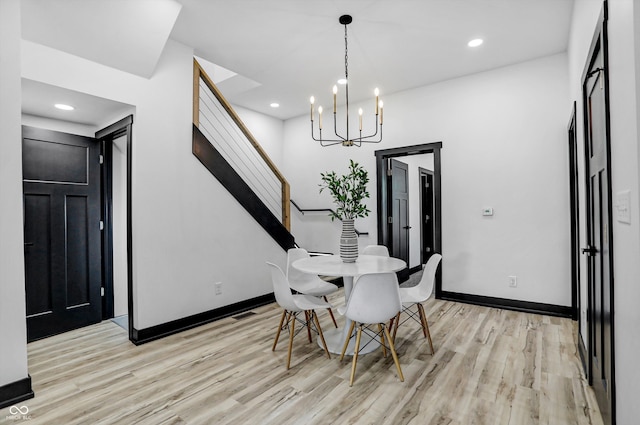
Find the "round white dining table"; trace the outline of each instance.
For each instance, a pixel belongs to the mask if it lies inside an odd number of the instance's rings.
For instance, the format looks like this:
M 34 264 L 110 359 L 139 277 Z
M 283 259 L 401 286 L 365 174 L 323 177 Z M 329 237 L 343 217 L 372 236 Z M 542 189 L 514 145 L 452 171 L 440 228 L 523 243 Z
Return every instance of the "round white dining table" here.
M 345 305 L 347 305 L 353 286 L 354 277 L 365 274 L 397 272 L 407 267 L 405 261 L 396 258 L 372 255 L 360 255 L 354 263 L 344 263 L 338 254 L 328 256 L 314 256 L 295 261 L 292 266 L 302 272 L 319 275 L 342 277 L 344 284 Z M 344 342 L 348 336 L 351 321 L 347 318 L 343 329 L 334 329 L 323 332 L 329 351 L 335 354 L 341 354 Z M 368 342 L 371 338 L 366 339 L 363 332 L 360 354 L 369 353 L 379 347 L 379 343 L 375 341 Z M 352 338 L 347 349 L 347 354 L 353 354 L 354 339 Z

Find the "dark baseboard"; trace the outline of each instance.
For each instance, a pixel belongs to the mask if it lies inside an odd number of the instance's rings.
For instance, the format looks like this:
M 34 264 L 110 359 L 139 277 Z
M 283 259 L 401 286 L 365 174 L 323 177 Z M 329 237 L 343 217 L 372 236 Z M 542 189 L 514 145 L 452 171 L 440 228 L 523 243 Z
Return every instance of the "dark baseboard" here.
M 568 318 L 572 318 L 572 310 L 570 306 L 564 306 L 508 299 L 468 294 L 445 291 L 442 291 L 439 298 L 445 300 L 467 303 L 471 304 L 517 311 L 538 314 Z
M 211 310 L 144 329 L 135 329 L 134 327 L 130 340 L 136 345 L 140 345 L 146 343 L 171 335 L 230 316 L 250 310 L 254 308 L 274 302 L 275 298 L 273 293 L 265 295 L 240 302 L 216 309 Z
M 34 398 L 34 393 L 31 384 L 31 376 L 25 378 L 6 385 L 0 386 L 0 408 L 2 408 L 14 405 L 28 399 Z
M 418 266 L 413 267 L 409 269 L 409 273 L 410 275 L 418 272 L 422 271 L 422 265 L 418 265 Z

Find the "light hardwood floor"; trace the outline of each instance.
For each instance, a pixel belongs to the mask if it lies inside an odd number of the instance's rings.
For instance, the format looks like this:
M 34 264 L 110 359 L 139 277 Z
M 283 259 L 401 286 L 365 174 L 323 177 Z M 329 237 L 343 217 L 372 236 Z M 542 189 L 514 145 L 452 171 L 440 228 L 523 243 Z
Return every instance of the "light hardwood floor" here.
M 256 314 L 240 319 L 228 318 L 137 347 L 129 342 L 125 331 L 111 321 L 28 344 L 29 368 L 36 397 L 19 404 L 29 406 L 30 424 L 64 425 L 79 424 L 366 424 L 505 424 L 516 425 L 537 424 L 560 425 L 603 424 L 594 397 L 583 376 L 574 341 L 575 324 L 570 320 L 435 300 L 425 303 L 436 353 L 431 355 L 418 323 L 410 321 L 399 328 L 396 344 L 406 382 L 399 382 L 391 356 L 383 358 L 380 350 L 359 357 L 354 386 L 349 388 L 350 355 L 341 363 L 336 355 L 329 360 L 315 342 L 309 344 L 303 332 L 294 341 L 291 370 L 285 368 L 287 340 L 284 334 L 275 352 L 270 351 L 281 311 L 275 304 L 253 310 Z M 0 423 L 24 423 L 10 418 L 9 408 L 0 409 Z M 319 314 L 324 330 L 333 327 L 325 311 Z M 340 301 L 341 291 L 332 299 Z

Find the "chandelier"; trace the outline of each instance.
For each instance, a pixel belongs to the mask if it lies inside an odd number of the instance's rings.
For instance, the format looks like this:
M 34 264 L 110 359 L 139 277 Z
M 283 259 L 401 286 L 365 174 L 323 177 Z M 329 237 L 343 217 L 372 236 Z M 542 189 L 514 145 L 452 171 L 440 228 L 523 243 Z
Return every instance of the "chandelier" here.
M 348 69 L 348 44 L 347 25 L 353 21 L 351 15 L 342 15 L 339 19 L 340 24 L 344 25 L 345 37 L 345 74 L 344 78 L 346 107 L 345 133 L 341 135 L 337 130 L 337 99 L 338 89 L 337 85 L 333 85 L 333 123 L 335 138 L 331 134 L 330 138 L 324 138 L 322 134 L 323 126 L 322 116 L 323 112 L 322 105 L 317 108 L 318 116 L 317 114 L 318 130 L 319 135 L 317 138 L 314 130 L 315 100 L 314 96 L 310 97 L 311 109 L 310 117 L 311 119 L 311 135 L 314 140 L 320 142 L 321 146 L 330 146 L 338 144 L 345 146 L 356 146 L 360 147 L 363 143 L 378 143 L 382 141 L 383 109 L 383 102 L 379 100 L 379 91 L 377 87 L 374 92 L 375 98 L 375 131 L 371 134 L 363 136 L 363 111 L 361 107 L 358 111 L 358 115 L 359 131 L 356 137 L 350 137 L 349 114 L 349 92 L 348 88 L 349 84 Z

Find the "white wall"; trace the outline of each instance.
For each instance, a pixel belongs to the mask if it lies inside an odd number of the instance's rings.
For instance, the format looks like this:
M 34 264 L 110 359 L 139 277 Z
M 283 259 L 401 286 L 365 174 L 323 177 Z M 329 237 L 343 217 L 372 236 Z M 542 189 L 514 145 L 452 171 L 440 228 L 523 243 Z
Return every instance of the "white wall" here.
M 193 50 L 170 39 L 152 78 L 146 79 L 110 68 L 27 41 L 22 42 L 22 67 L 23 77 L 125 103 L 135 107 L 133 130 L 133 218 L 134 327 L 142 329 L 272 292 L 272 287 L 264 261 L 270 260 L 284 265 L 285 253 L 191 154 L 192 78 Z M 223 282 L 223 295 L 214 296 L 214 282 Z
M 112 141 L 112 211 L 113 277 L 114 318 L 128 314 L 128 284 L 127 261 L 127 179 L 127 136 L 122 136 Z
M 233 108 L 254 137 L 276 166 L 279 167 L 282 163 L 283 150 L 284 124 L 282 120 L 265 115 L 233 104 Z
M 317 193 L 320 172 L 333 169 L 344 173 L 350 157 L 360 162 L 372 173 L 370 209 L 374 212 L 369 218 L 356 220 L 356 225 L 371 232 L 370 240 L 376 241 L 375 165 L 374 150 L 394 147 L 442 141 L 443 265 L 443 290 L 568 306 L 570 302 L 569 220 L 566 131 L 568 117 L 567 58 L 564 53 L 384 97 L 385 111 L 384 142 L 359 148 L 322 148 L 310 139 L 308 115 L 285 121 L 284 171 L 292 183 L 292 198 L 308 207 L 332 205 L 330 199 Z M 328 232 L 312 234 L 314 238 L 327 244 L 336 237 Z M 495 214 L 491 221 L 481 215 L 483 206 L 494 206 Z M 508 288 L 508 275 L 518 275 L 518 288 Z M 299 222 L 295 222 L 294 234 L 301 234 Z
M 22 114 L 21 119 L 23 125 L 55 131 L 85 136 L 88 137 L 95 137 L 95 132 L 100 129 L 94 126 L 51 119 L 43 117 L 26 114 Z
M 20 4 L 19 0 L 1 0 L 0 5 L 0 91 L 0 158 L 0 198 L 2 205 L 0 209 L 0 275 L 0 364 L 0 387 L 27 378 L 28 374 L 27 367 L 25 293 L 22 199 L 22 147 L 20 122 L 21 108 L 20 73 L 20 41 L 21 33 Z
M 640 390 L 637 385 L 640 380 L 640 369 L 637 365 L 637 354 L 640 349 L 640 331 L 637 326 L 640 321 L 640 310 L 637 305 L 640 298 L 640 235 L 639 199 L 640 190 L 638 169 L 639 165 L 638 105 L 636 96 L 640 88 L 637 83 L 638 73 L 635 63 L 638 47 L 634 45 L 634 8 L 640 7 L 631 0 L 610 1 L 610 15 L 609 38 L 611 47 L 609 61 L 610 74 L 611 126 L 611 166 L 612 192 L 614 208 L 613 221 L 614 265 L 615 340 L 617 405 L 619 409 L 617 419 L 620 424 L 635 422 L 640 415 Z M 627 224 L 616 220 L 616 195 L 628 189 L 631 193 L 631 223 Z

